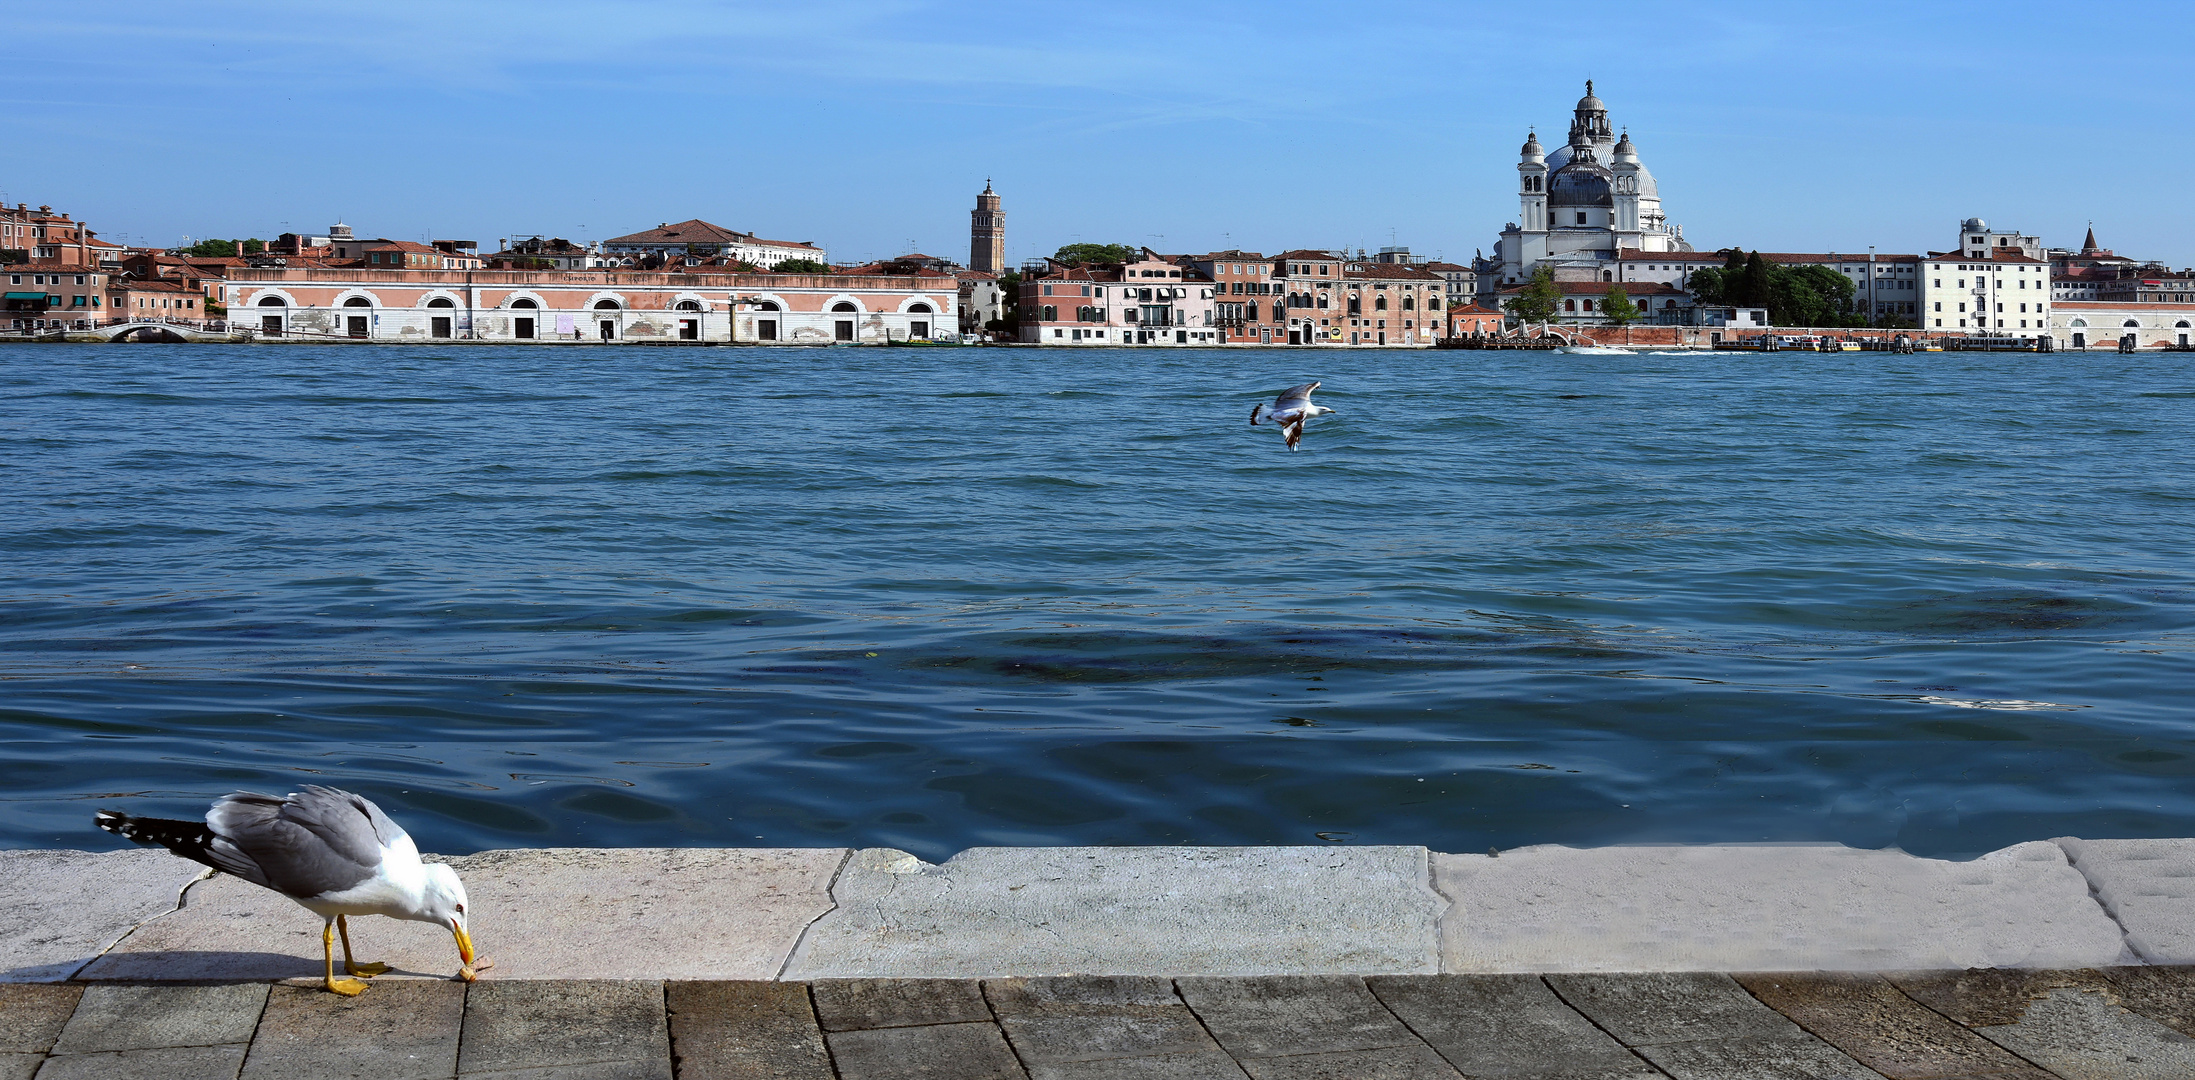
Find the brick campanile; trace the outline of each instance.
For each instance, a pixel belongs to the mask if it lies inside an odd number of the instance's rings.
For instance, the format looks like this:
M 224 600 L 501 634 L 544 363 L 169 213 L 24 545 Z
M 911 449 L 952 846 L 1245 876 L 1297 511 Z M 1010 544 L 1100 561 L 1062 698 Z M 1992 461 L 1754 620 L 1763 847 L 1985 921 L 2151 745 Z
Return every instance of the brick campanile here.
M 1004 273 L 1004 215 L 999 197 L 992 190 L 990 182 L 987 178 L 985 190 L 978 196 L 976 208 L 972 212 L 970 269 L 994 273 Z

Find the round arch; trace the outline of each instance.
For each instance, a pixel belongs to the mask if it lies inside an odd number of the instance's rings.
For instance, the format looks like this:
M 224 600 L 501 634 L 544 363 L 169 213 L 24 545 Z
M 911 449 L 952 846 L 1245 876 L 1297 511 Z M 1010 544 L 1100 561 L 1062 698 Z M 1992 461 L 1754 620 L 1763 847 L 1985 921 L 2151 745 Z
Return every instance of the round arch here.
M 252 307 L 288 307 L 297 306 L 294 299 L 285 290 L 271 289 L 259 291 L 245 306 Z
M 700 292 L 682 291 L 670 299 L 666 304 L 667 309 L 692 312 L 706 312 L 712 310 L 710 302 Z
M 616 310 L 621 312 L 631 306 L 623 295 L 612 292 L 599 292 L 592 295 L 584 306 L 587 310 L 596 312 Z
M 915 295 L 903 299 L 898 306 L 898 312 L 902 314 L 940 314 L 949 310 L 940 298 L 924 295 Z
M 824 306 L 826 311 L 839 314 L 851 313 L 860 314 L 866 313 L 866 309 L 860 302 L 858 298 L 850 294 L 840 294 L 829 299 Z
M 505 309 L 518 310 L 539 310 L 547 306 L 538 294 L 528 291 L 514 293 L 506 297 L 502 305 Z
M 362 307 L 377 308 L 379 304 L 379 297 L 369 291 L 353 289 L 344 291 L 333 300 L 331 306 L 339 308 L 351 308 Z
M 421 296 L 417 305 L 422 308 L 453 308 L 462 306 L 460 298 L 454 293 L 444 290 L 431 290 Z

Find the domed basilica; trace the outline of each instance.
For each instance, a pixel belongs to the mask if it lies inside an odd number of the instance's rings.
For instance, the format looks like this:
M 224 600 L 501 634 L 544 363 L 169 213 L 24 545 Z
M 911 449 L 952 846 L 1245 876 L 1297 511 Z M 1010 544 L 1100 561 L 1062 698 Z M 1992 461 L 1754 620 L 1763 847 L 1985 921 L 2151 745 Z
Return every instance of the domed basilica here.
M 1585 95 L 1576 105 L 1567 143 L 1549 154 L 1532 132 L 1521 150 L 1519 168 L 1520 221 L 1507 224 L 1491 258 L 1478 265 L 1482 291 L 1490 293 L 1525 281 L 1539 265 L 1552 265 L 1559 280 L 1615 280 L 1619 250 L 1690 251 L 1680 227 L 1667 224 L 1654 176 L 1645 168 L 1627 131 L 1619 139 L 1610 126 L 1607 111 L 1588 80 Z

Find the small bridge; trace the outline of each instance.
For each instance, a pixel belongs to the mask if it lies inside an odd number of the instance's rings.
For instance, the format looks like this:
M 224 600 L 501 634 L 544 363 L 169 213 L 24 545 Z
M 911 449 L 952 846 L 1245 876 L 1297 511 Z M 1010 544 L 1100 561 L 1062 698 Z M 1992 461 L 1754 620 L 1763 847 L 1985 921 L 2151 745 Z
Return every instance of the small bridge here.
M 73 342 L 77 343 L 130 342 L 225 342 L 249 340 L 249 332 L 222 320 L 147 319 L 77 320 L 45 320 L 46 326 L 26 325 L 23 319 L 14 327 L 0 327 L 0 341 Z

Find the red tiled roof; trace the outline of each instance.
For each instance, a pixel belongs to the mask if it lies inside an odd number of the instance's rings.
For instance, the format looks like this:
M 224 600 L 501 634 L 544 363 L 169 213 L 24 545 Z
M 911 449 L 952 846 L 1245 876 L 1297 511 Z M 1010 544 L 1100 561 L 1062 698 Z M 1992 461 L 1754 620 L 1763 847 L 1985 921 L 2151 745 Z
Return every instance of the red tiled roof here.
M 1281 253 L 1273 258 L 1283 260 L 1306 261 L 1343 261 L 1331 252 L 1306 249 L 1298 249 Z
M 2025 256 L 2016 249 L 1993 248 L 1988 255 L 1968 255 L 1958 251 L 1948 252 L 1931 252 L 1925 258 L 1930 261 L 1979 261 L 2025 263 L 2042 263 L 2046 261 Z
M 604 245 L 722 244 L 744 243 L 818 250 L 810 243 L 761 239 L 751 234 L 728 229 L 699 219 L 690 219 L 683 222 L 663 225 L 653 229 L 604 240 Z
M 1416 280 L 1444 281 L 1445 277 L 1419 266 L 1372 262 L 1350 263 L 1344 277 L 1360 279 Z
M 1621 249 L 1618 257 L 1620 262 L 1679 262 L 1720 266 L 1726 262 L 1725 256 L 1716 252 L 1644 252 L 1637 249 Z M 1807 253 L 1759 252 L 1764 261 L 1785 264 L 1861 263 L 1868 262 L 1869 256 L 1864 253 Z M 1921 260 L 1919 255 L 1878 253 L 1873 257 L 1875 262 L 1913 262 Z
M 1426 269 L 1438 272 L 1463 271 L 1470 271 L 1470 267 L 1448 262 L 1430 262 L 1421 265 Z
M 1691 295 L 1685 290 L 1661 283 L 1643 282 L 1595 282 L 1555 281 L 1554 285 L 1559 292 L 1570 295 L 1605 295 L 1612 287 L 1620 285 L 1627 296 Z M 1527 285 L 1518 285 L 1503 288 L 1499 291 L 1505 295 L 1516 294 L 1525 289 Z

